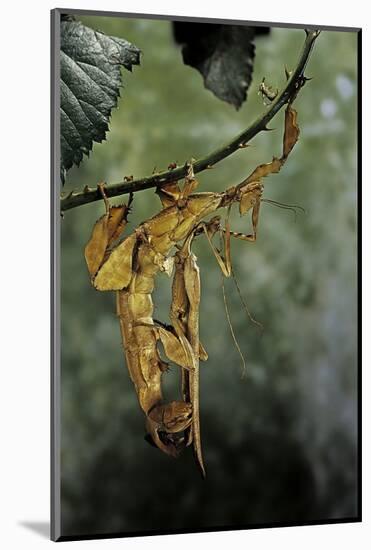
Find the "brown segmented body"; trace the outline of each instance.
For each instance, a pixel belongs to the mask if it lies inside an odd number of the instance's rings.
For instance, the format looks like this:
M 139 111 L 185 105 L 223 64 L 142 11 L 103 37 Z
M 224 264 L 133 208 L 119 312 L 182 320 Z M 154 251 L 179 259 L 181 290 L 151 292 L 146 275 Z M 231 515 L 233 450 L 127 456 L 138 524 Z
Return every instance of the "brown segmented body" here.
M 164 404 L 161 386 L 161 378 L 168 365 L 161 359 L 158 349 L 158 341 L 162 341 L 167 357 L 184 368 L 195 369 L 191 344 L 184 338 L 185 351 L 174 333 L 161 326 L 156 325 L 153 319 L 153 308 L 152 294 L 155 284 L 155 275 L 165 268 L 167 258 L 176 243 L 185 239 L 205 216 L 214 211 L 220 206 L 223 195 L 214 193 L 199 193 L 189 197 L 181 208 L 175 205 L 166 208 L 152 218 L 144 222 L 115 249 L 107 259 L 113 258 L 112 265 L 104 264 L 95 277 L 93 283 L 98 290 L 111 290 L 125 279 L 127 269 L 130 268 L 130 278 L 126 288 L 117 291 L 117 313 L 119 317 L 123 344 L 128 370 L 135 387 L 140 406 L 147 418 L 147 428 L 155 444 L 165 452 L 172 455 L 178 455 L 178 445 L 175 437 L 166 435 L 180 432 L 189 427 L 192 420 L 192 406 L 189 402 L 177 401 Z M 121 279 L 115 281 L 115 275 L 122 264 L 120 249 L 124 250 L 125 268 Z M 132 260 L 130 266 L 127 259 L 131 250 Z
M 175 182 L 159 190 L 164 209 L 141 225 L 120 243 L 114 244 L 127 222 L 128 206 L 111 207 L 104 193 L 104 186 L 100 185 L 106 206 L 106 215 L 96 222 L 91 238 L 85 249 L 85 256 L 93 284 L 97 290 L 108 291 L 117 290 L 117 310 L 128 369 L 136 390 L 140 406 L 146 416 L 147 429 L 154 444 L 167 454 L 176 456 L 184 445 L 192 442 L 201 471 L 205 475 L 201 451 L 198 396 L 199 388 L 198 360 L 205 354 L 198 338 L 198 309 L 200 297 L 199 272 L 195 257 L 190 248 L 193 237 L 203 231 L 207 236 L 220 267 L 226 276 L 231 275 L 229 239 L 233 236 L 255 242 L 261 196 L 263 188 L 262 178 L 280 170 L 300 135 L 296 120 L 296 113 L 289 104 L 286 110 L 282 156 L 259 166 L 240 184 L 221 193 L 191 193 L 197 184 L 192 171 L 187 177 L 182 192 Z M 173 284 L 173 296 L 170 317 L 173 327 L 154 321 L 152 295 L 156 273 L 160 271 L 169 272 L 169 255 L 174 247 L 183 242 L 174 258 L 177 263 Z M 212 236 L 220 227 L 220 218 L 216 217 L 205 224 L 204 218 L 221 207 L 229 207 L 238 201 L 241 215 L 252 210 L 253 234 L 247 235 L 231 232 L 228 223 L 224 232 L 225 258 L 211 243 Z M 162 375 L 168 365 L 161 359 L 158 348 L 158 341 L 162 343 L 166 358 L 182 367 L 182 388 L 183 400 L 164 403 L 161 385 Z

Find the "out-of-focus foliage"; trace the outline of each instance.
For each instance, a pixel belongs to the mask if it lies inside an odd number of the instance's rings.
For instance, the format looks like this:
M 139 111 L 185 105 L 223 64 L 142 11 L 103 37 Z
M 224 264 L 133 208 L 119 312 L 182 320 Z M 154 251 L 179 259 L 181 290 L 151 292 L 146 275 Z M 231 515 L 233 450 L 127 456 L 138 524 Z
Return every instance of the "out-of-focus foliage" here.
M 112 108 L 117 105 L 117 100 L 120 94 L 121 78 L 121 65 L 131 72 L 133 64 L 139 64 L 140 50 L 128 41 L 98 32 L 66 16 L 61 22 L 60 55 L 61 135 L 61 178 L 63 182 L 66 170 L 70 169 L 73 164 L 79 165 L 84 153 L 88 155 L 93 146 L 93 141 L 100 142 L 105 139 L 108 123 Z
M 144 442 L 143 418 L 123 358 L 113 293 L 97 292 L 91 287 L 82 252 L 94 222 L 103 212 L 103 204 L 89 205 L 67 212 L 62 222 L 62 501 L 63 535 L 123 531 L 145 531 L 245 525 L 270 522 L 294 522 L 349 517 L 356 515 L 356 381 L 356 64 L 356 33 L 323 32 L 317 42 L 306 73 L 314 79 L 305 86 L 295 105 L 301 130 L 300 139 L 281 172 L 266 179 L 265 196 L 279 201 L 300 204 L 307 212 L 295 219 L 292 213 L 263 203 L 257 243 L 232 242 L 233 267 L 250 311 L 264 326 L 263 334 L 248 320 L 232 281 L 225 282 L 234 329 L 247 362 L 247 376 L 242 380 L 240 360 L 230 334 L 223 305 L 220 271 L 204 238 L 198 238 L 195 247 L 201 271 L 202 295 L 200 322 L 202 340 L 210 359 L 201 365 L 201 431 L 208 479 L 201 480 L 190 451 L 174 461 Z M 144 176 L 171 163 L 202 156 L 242 130 L 265 108 L 257 91 L 262 78 L 275 87 L 284 84 L 284 64 L 292 69 L 305 36 L 303 30 L 275 29 L 259 43 L 249 100 L 238 113 L 202 88 L 198 73 L 178 62 L 180 54 L 172 44 L 171 28 L 168 22 L 87 17 L 82 22 L 111 34 L 127 38 L 143 50 L 142 69 L 127 83 L 125 107 L 115 110 L 107 142 L 94 146 L 94 153 L 80 168 L 69 171 L 66 189 L 79 188 L 105 180 L 110 183 L 121 181 L 124 175 Z M 284 115 L 278 115 L 271 124 L 277 131 L 260 134 L 250 145 L 199 177 L 201 190 L 221 190 L 242 180 L 259 164 L 281 153 Z M 161 207 L 153 189 L 135 194 L 130 230 Z M 167 322 L 171 281 L 161 274 L 155 292 L 155 317 Z M 165 377 L 165 394 L 173 397 L 179 379 L 176 367 Z M 247 218 L 240 219 L 237 208 L 231 212 L 232 230 L 247 232 Z
M 175 41 L 182 45 L 182 56 L 185 64 L 195 68 L 202 74 L 205 87 L 210 90 L 219 98 L 232 104 L 238 109 L 246 99 L 246 92 L 251 82 L 255 52 L 254 38 L 255 34 L 255 27 L 204 23 L 173 22 L 173 28 Z

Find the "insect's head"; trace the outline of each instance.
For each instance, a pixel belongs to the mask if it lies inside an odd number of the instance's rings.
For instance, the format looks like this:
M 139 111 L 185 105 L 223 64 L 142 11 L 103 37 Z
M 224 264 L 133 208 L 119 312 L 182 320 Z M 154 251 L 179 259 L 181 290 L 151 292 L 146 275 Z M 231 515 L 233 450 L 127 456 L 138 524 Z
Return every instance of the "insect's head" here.
M 192 407 L 191 403 L 180 401 L 172 401 L 163 409 L 161 422 L 163 430 L 169 434 L 173 434 L 178 433 L 188 428 L 192 420 Z
M 171 456 L 176 457 L 184 450 L 185 446 L 185 438 L 183 433 L 168 434 L 167 432 L 158 432 L 158 436 L 160 440 L 160 443 L 162 450 Z M 154 441 L 153 437 L 149 432 L 143 437 L 148 443 L 154 447 L 158 448 L 158 444 Z
M 221 218 L 220 214 L 216 216 L 212 217 L 207 224 L 208 232 L 210 237 L 211 237 L 215 234 L 220 231 L 222 226 Z

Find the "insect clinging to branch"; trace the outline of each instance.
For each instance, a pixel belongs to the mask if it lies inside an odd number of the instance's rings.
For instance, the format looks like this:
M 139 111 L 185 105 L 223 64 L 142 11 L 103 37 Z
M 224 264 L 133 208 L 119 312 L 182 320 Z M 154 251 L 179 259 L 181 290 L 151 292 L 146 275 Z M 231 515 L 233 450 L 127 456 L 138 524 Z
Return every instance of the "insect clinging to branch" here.
M 201 449 L 199 410 L 199 385 L 198 368 L 199 360 L 208 358 L 198 336 L 200 291 L 199 270 L 191 248 L 193 237 L 204 232 L 224 276 L 231 276 L 230 238 L 234 237 L 255 242 L 263 189 L 263 178 L 280 170 L 299 137 L 295 111 L 289 102 L 286 109 L 282 156 L 257 167 L 245 180 L 221 193 L 211 192 L 193 193 L 198 184 L 190 163 L 183 188 L 175 181 L 156 190 L 164 208 L 156 215 L 142 223 L 123 240 L 119 240 L 125 229 L 131 205 L 110 206 L 102 183 L 99 187 L 105 201 L 106 213 L 96 222 L 89 241 L 85 248 L 85 256 L 92 284 L 99 291 L 117 291 L 117 308 L 127 366 L 137 394 L 140 406 L 146 417 L 146 427 L 150 440 L 165 453 L 175 457 L 186 446 L 192 444 L 201 472 L 205 475 Z M 152 295 L 156 274 L 160 271 L 170 274 L 175 263 L 175 270 L 172 289 L 172 302 L 169 314 L 171 325 L 154 320 Z M 252 234 L 243 234 L 230 231 L 229 215 L 223 228 L 219 215 L 206 222 L 207 217 L 221 208 L 227 208 L 229 212 L 234 203 L 238 203 L 241 216 L 252 211 Z M 162 375 L 168 368 L 167 360 L 178 365 L 182 373 L 182 400 L 164 402 L 161 384 Z M 224 250 L 218 250 L 211 240 L 217 231 L 223 231 Z M 159 343 L 163 346 L 166 361 L 160 356 Z M 170 255 L 177 248 L 176 255 Z
M 259 89 L 258 93 L 262 96 L 263 100 L 263 101 L 266 105 L 275 100 L 278 94 L 278 89 L 275 89 L 265 83 L 265 77 L 263 77 L 262 81 L 259 86 Z M 268 100 L 268 103 L 265 102 L 265 100 Z

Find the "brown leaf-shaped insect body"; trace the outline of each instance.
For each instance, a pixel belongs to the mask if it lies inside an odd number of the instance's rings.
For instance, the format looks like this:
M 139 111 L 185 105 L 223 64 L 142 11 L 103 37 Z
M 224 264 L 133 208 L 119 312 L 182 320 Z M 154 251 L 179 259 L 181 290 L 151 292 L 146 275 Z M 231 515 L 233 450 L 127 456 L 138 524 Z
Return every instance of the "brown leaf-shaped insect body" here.
M 171 330 L 154 322 L 152 295 L 155 275 L 160 271 L 171 272 L 171 262 L 168 255 L 177 242 L 185 239 L 190 230 L 197 225 L 202 218 L 217 208 L 223 196 L 213 193 L 204 194 L 200 197 L 188 199 L 188 195 L 195 187 L 197 183 L 193 177 L 187 180 L 185 188 L 176 195 L 176 188 L 172 187 L 171 192 L 167 194 L 165 189 L 163 194 L 168 205 L 157 215 L 141 224 L 135 231 L 114 247 L 113 243 L 118 237 L 118 228 L 124 229 L 123 219 L 108 204 L 106 214 L 94 226 L 91 238 L 85 249 L 86 259 L 94 287 L 98 290 L 117 290 L 117 311 L 120 321 L 122 338 L 128 369 L 136 390 L 140 406 L 147 418 L 146 425 L 152 440 L 161 450 L 175 457 L 182 447 L 184 439 L 178 433 L 187 429 L 192 421 L 192 403 L 183 401 L 164 403 L 161 387 L 161 378 L 166 367 L 160 356 L 158 345 L 160 341 L 167 358 L 185 370 L 194 370 L 196 363 L 192 347 L 183 331 Z
M 200 276 L 196 257 L 191 250 L 192 241 L 195 235 L 195 231 L 193 231 L 176 254 L 175 261 L 175 271 L 172 288 L 172 299 L 170 317 L 178 334 L 182 332 L 189 342 L 194 356 L 194 369 L 186 371 L 182 369 L 182 393 L 184 401 L 192 404 L 193 413 L 192 421 L 185 435 L 185 442 L 187 446 L 193 443 L 194 454 L 202 475 L 206 477 L 205 467 L 202 454 L 200 428 L 199 401 L 199 359 L 206 360 L 207 355 L 199 339 L 199 307 L 201 296 Z
M 207 354 L 199 340 L 199 306 L 201 295 L 199 272 L 196 259 L 190 248 L 195 236 L 204 233 L 223 273 L 226 277 L 231 276 L 230 237 L 251 241 L 255 241 L 263 186 L 262 179 L 270 174 L 279 172 L 300 135 L 295 112 L 290 103 L 286 110 L 282 156 L 259 166 L 241 183 L 221 193 L 208 192 L 194 193 L 197 183 L 190 164 L 183 188 L 176 181 L 157 189 L 164 209 L 141 224 L 123 240 L 116 243 L 126 227 L 129 206 L 111 207 L 105 195 L 103 184 L 99 186 L 105 200 L 106 212 L 96 223 L 85 249 L 85 256 L 92 283 L 97 290 L 117 291 L 117 311 L 128 370 L 136 391 L 140 407 L 145 415 L 149 440 L 163 452 L 174 457 L 185 447 L 192 444 L 197 462 L 204 477 L 205 471 L 201 448 L 199 409 L 199 359 L 206 360 Z M 154 321 L 152 294 L 157 273 L 161 271 L 170 275 L 175 264 L 170 314 L 171 326 Z M 234 202 L 239 204 L 241 215 L 252 212 L 253 234 L 247 235 L 231 231 L 227 220 L 225 228 L 221 227 L 220 216 L 214 216 L 208 223 L 205 218 L 224 206 L 229 210 Z M 160 357 L 160 346 L 167 358 L 182 369 L 182 400 L 164 402 L 161 384 L 162 376 L 169 365 Z M 224 255 L 212 244 L 212 236 L 219 231 L 224 231 Z M 170 255 L 176 246 L 178 250 L 174 258 Z
M 297 111 L 290 106 L 285 110 L 285 127 L 284 138 L 283 157 L 286 159 L 299 138 L 300 130 L 297 124 Z
M 249 185 L 247 190 L 242 194 L 241 199 L 239 205 L 239 210 L 241 215 L 245 214 L 257 204 L 261 197 L 263 192 L 263 184 L 259 181 L 255 182 L 251 182 Z
M 270 175 L 280 171 L 286 160 L 299 138 L 300 131 L 297 122 L 297 112 L 289 103 L 285 112 L 285 124 L 282 154 L 280 158 L 274 157 L 270 163 L 261 164 L 242 182 L 235 188 L 238 195 L 239 192 L 239 200 L 240 214 L 243 215 L 252 209 L 252 219 L 253 233 L 250 235 L 239 234 L 239 238 L 252 241 L 256 240 L 257 227 L 259 216 L 260 204 L 264 187 L 262 179 Z M 232 193 L 232 197 L 228 196 L 228 203 L 233 202 L 234 198 Z
M 108 245 L 108 232 L 107 228 L 108 224 L 108 216 L 106 213 L 95 223 L 91 237 L 85 248 L 85 258 L 90 275 L 94 278 L 103 261 Z

